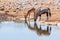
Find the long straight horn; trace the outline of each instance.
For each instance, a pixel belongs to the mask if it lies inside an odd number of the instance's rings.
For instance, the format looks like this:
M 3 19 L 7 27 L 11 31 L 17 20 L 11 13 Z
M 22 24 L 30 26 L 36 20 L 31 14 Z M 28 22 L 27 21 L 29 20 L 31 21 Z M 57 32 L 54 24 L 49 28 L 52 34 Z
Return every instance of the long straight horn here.
M 27 17 L 28 16 L 24 15 L 25 19 L 25 23 L 27 23 L 27 19 L 26 21 Z

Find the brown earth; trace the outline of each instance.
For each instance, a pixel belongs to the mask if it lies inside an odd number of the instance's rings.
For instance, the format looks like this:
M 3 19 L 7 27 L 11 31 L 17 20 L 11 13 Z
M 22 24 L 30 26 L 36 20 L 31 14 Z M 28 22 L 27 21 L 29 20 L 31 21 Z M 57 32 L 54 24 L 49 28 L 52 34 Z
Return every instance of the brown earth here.
M 5 21 L 19 21 L 17 22 L 22 21 L 24 21 L 24 15 L 26 15 L 26 14 L 29 9 L 25 8 L 27 9 L 21 10 L 20 9 L 14 10 L 10 9 L 12 10 L 8 10 L 0 11 L 0 15 L 2 14 L 2 16 L 0 16 L 0 18 L 2 22 L 2 20 Z M 52 16 L 51 18 L 50 16 L 48 21 L 51 22 L 60 22 L 60 17 L 59 13 L 60 15 L 60 10 L 51 10 Z M 46 21 L 46 15 L 44 13 L 42 16 L 42 20 L 41 18 L 42 21 Z M 31 21 L 32 20 L 34 19 L 31 19 L 32 18 L 34 18 L 34 14 L 35 13 L 31 12 L 30 17 Z M 8 11 L 9 11 L 9 12 L 8 13 Z M 7 14 L 6 15 L 6 13 L 7 13 Z M 5 16 L 4 17 L 4 15 L 5 15 Z M 29 17 L 28 16 L 28 18 L 29 18 Z
M 4 2 L 0 2 L 0 6 L 4 6 L 4 10 L 0 10 L 0 21 L 17 21 L 18 22 L 24 21 L 25 19 L 24 19 L 25 17 L 24 16 L 27 14 L 28 10 L 30 10 L 33 6 L 34 8 L 43 7 L 44 9 L 45 7 L 49 7 L 51 9 L 52 17 L 49 17 L 49 20 L 48 20 L 49 22 L 60 22 L 60 3 L 54 3 L 54 1 L 53 0 L 51 0 L 49 2 L 40 2 L 40 1 L 34 2 L 34 1 L 29 1 L 29 2 L 28 1 L 25 7 L 22 8 L 20 9 L 19 8 L 16 9 L 15 6 L 11 6 L 11 8 L 6 6 L 6 3 L 9 3 L 10 1 L 5 0 Z M 31 15 L 29 20 L 33 20 L 34 17 L 34 13 L 32 11 L 30 15 Z M 46 21 L 46 15 L 44 14 L 44 15 L 42 15 L 42 21 Z M 30 6 L 28 4 L 30 4 Z M 29 18 L 29 15 L 28 18 Z M 30 6 L 31 6 L 31 7 Z M 56 8 L 57 7 L 57 8 Z M 15 9 L 14 8 L 15 8 Z

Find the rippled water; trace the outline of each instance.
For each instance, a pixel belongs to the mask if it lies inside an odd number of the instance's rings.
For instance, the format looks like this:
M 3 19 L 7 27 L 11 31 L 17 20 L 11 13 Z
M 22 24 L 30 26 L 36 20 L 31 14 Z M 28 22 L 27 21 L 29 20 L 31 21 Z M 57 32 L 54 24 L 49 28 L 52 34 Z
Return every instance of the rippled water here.
M 31 24 L 27 23 L 23 23 L 25 22 L 20 23 L 10 22 L 4 22 L 0 23 L 0 40 L 60 40 L 60 28 L 59 28 L 56 26 L 49 26 L 50 31 L 49 29 L 48 32 L 46 31 L 48 26 L 47 25 L 43 26 L 39 24 L 36 25 L 35 23 L 35 26 L 33 22 L 29 23 Z

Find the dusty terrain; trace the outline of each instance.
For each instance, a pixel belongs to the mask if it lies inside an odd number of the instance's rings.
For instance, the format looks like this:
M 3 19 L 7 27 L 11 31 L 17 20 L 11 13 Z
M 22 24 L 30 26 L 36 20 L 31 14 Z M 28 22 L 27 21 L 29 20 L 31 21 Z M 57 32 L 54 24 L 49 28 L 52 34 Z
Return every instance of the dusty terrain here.
M 54 0 L 49 0 L 47 1 L 48 0 L 44 1 L 39 0 L 41 1 L 37 0 L 39 1 L 35 0 L 37 1 L 29 0 L 31 1 L 27 0 L 24 0 L 19 2 L 14 0 L 15 1 L 9 0 L 11 1 L 7 0 L 4 0 L 0 2 L 0 21 L 15 21 L 19 22 L 24 21 L 24 15 L 26 15 L 29 10 L 34 7 L 35 8 L 41 7 L 41 9 L 48 7 L 51 9 L 52 17 L 49 17 L 49 20 L 47 21 L 52 22 L 60 22 L 60 2 L 59 4 L 60 1 L 58 0 L 57 1 L 57 2 Z M 30 18 L 34 18 L 34 13 L 32 11 L 31 14 L 29 15 L 31 15 L 29 20 L 34 20 Z M 46 14 L 42 15 L 42 20 L 45 21 L 46 21 L 46 15 L 44 15 Z M 17 2 L 18 2 L 18 3 L 17 4 Z M 20 3 L 20 4 L 19 5 L 19 3 Z M 28 18 L 29 18 L 29 17 L 28 16 Z

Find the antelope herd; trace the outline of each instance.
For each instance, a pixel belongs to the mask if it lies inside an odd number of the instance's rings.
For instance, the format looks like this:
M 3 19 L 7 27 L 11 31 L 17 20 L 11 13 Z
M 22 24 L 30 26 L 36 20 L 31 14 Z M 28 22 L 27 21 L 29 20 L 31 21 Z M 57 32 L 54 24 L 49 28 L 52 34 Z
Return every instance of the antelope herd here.
M 41 16 L 42 14 L 46 14 L 47 18 L 48 21 L 48 16 L 52 17 L 51 16 L 51 13 L 50 8 L 48 8 L 41 10 L 40 6 L 38 9 L 33 8 L 29 10 L 25 16 L 25 21 L 28 15 L 30 15 L 30 12 L 33 11 L 34 13 L 34 19 L 35 23 L 38 17 L 39 16 L 40 16 L 40 20 L 41 20 Z

